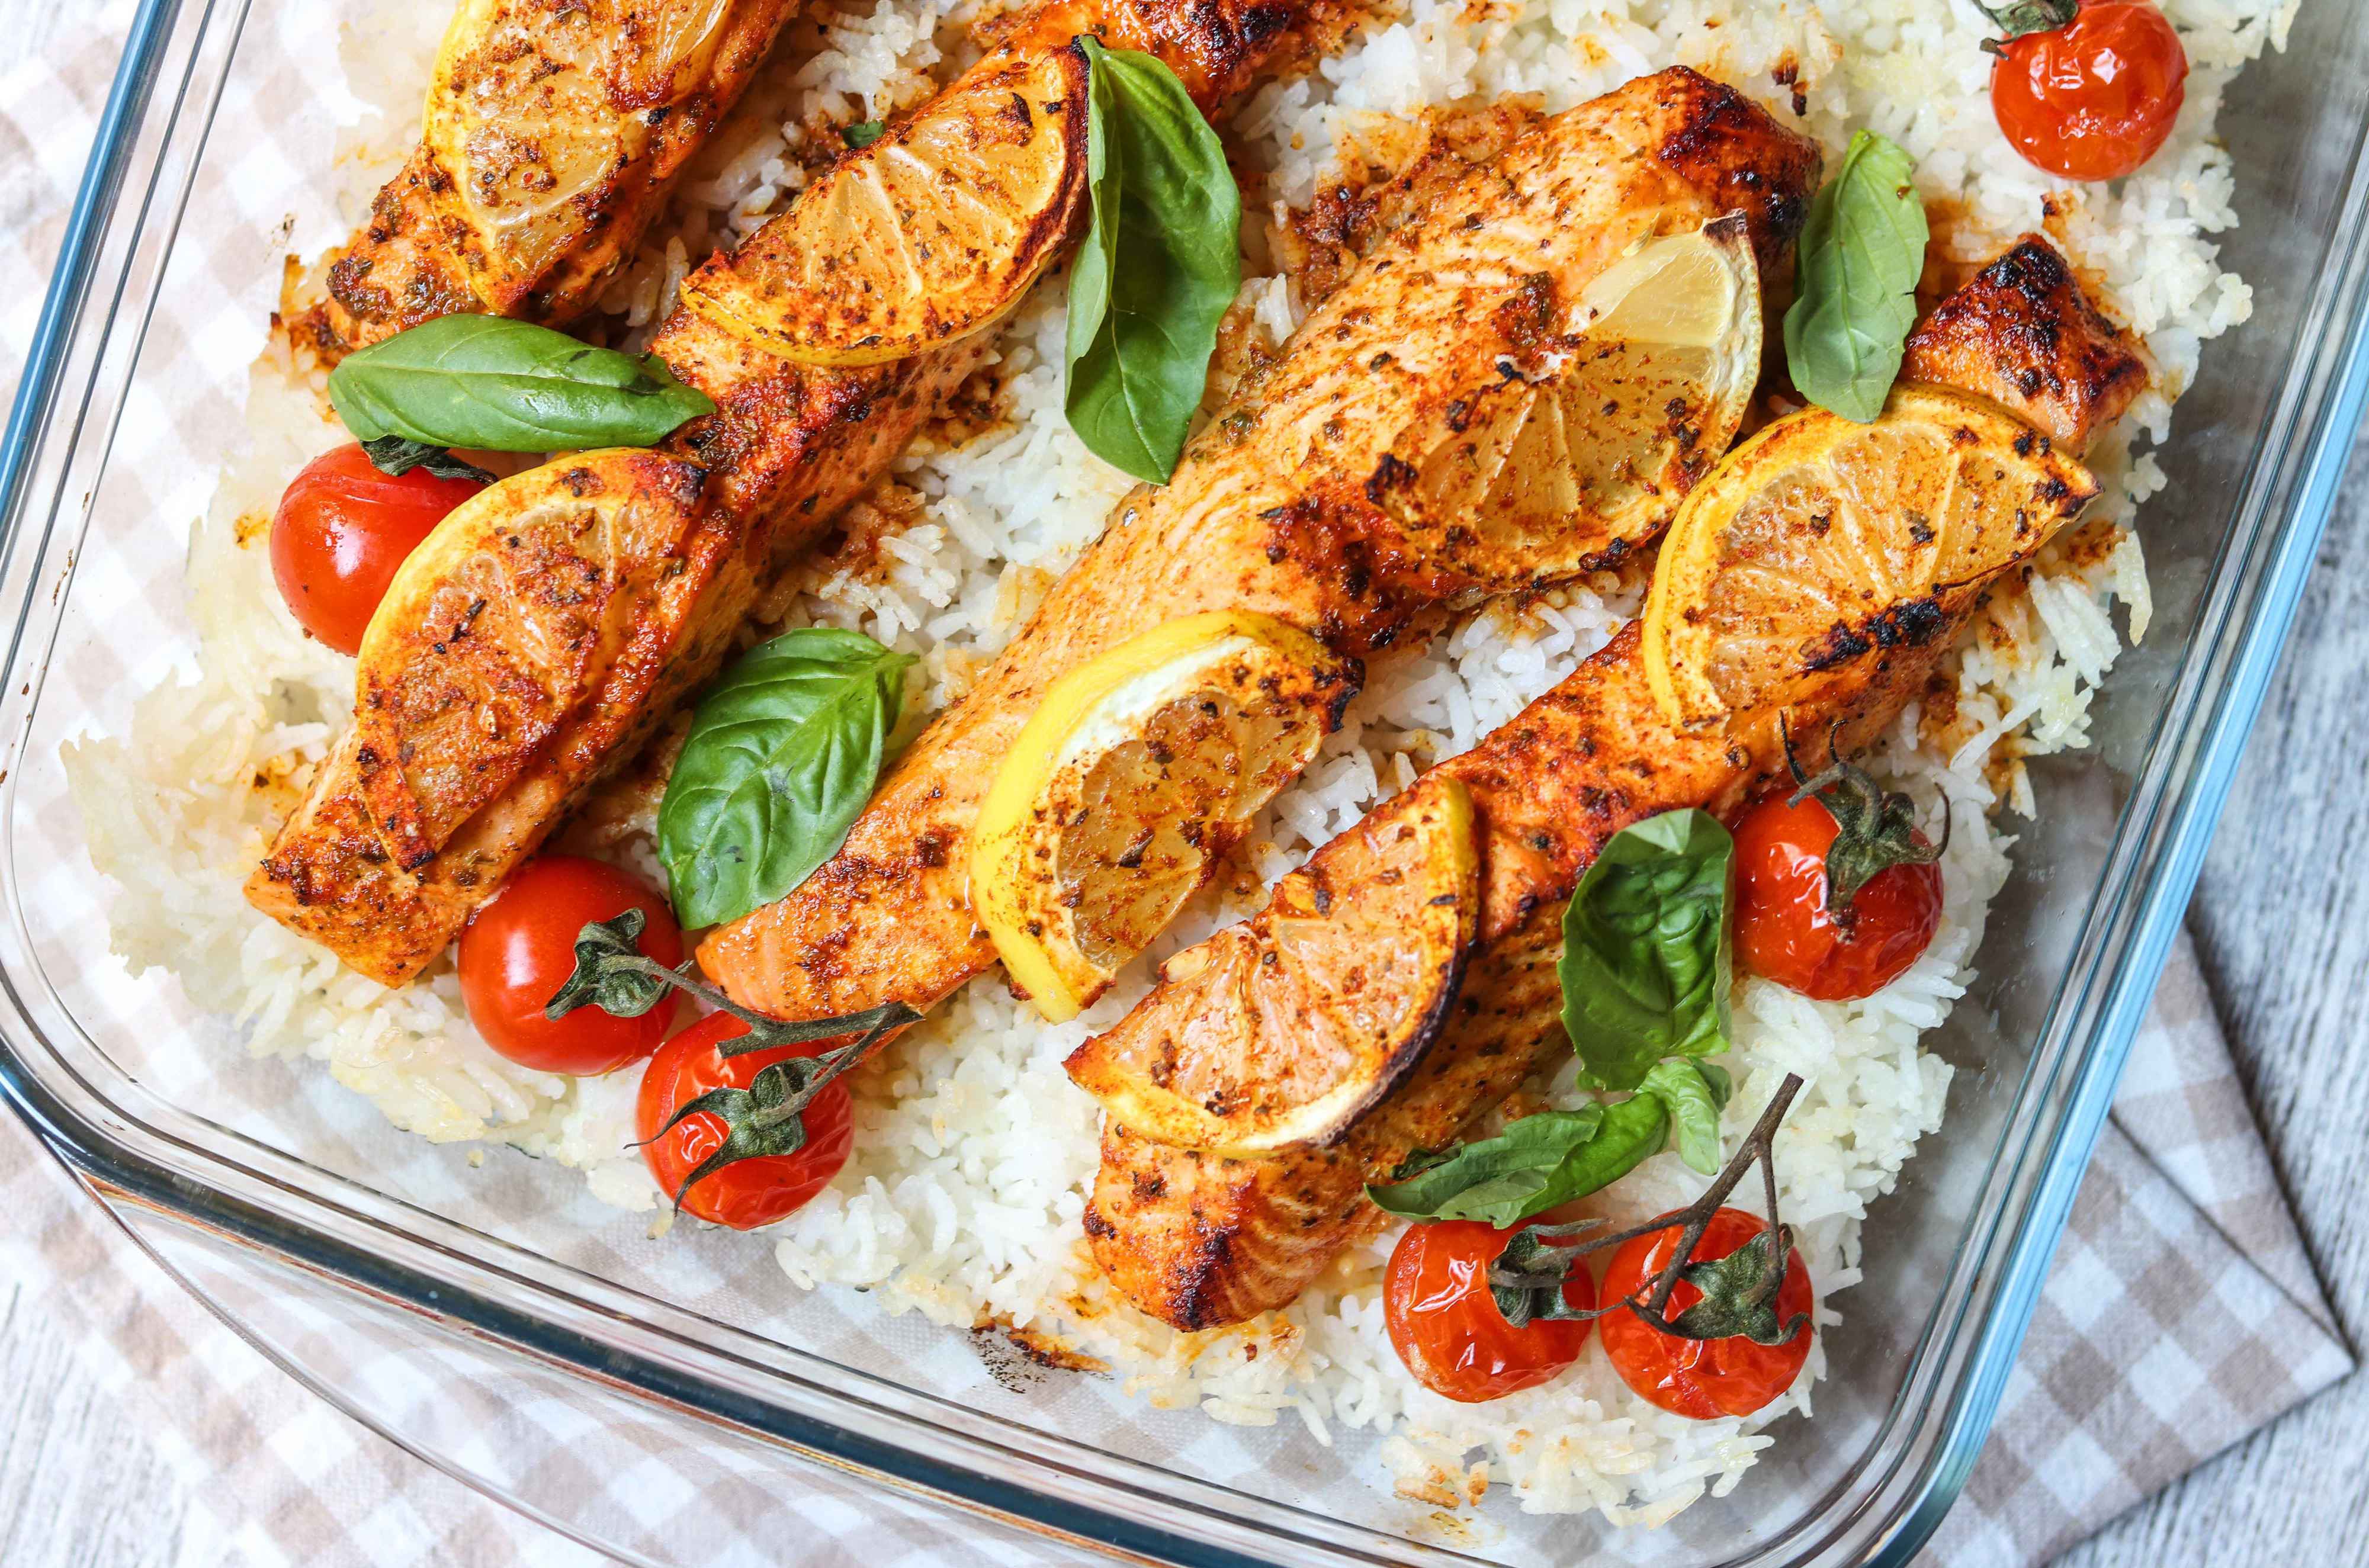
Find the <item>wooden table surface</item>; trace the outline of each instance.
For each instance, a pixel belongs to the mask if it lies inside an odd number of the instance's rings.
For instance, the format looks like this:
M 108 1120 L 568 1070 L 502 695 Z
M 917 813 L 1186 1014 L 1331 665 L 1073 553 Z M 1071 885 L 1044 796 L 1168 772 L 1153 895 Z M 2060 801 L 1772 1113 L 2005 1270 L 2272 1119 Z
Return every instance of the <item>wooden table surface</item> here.
M 2210 986 L 2299 1221 L 2348 1337 L 2361 1347 L 2369 1317 L 2369 1030 L 2360 995 L 2369 972 L 2369 438 L 2353 459 L 2288 652 L 2271 692 L 2190 915 Z M 149 1438 L 104 1400 L 74 1353 L 74 1325 L 39 1318 L 0 1280 L 0 1563 L 12 1568 L 178 1568 L 184 1495 Z M 2369 1562 L 2369 1377 L 2356 1376 L 2132 1512 L 2063 1560 L 2064 1568 L 2343 1568 Z M 0 33 L 35 54 L 66 12 L 52 0 L 0 0 Z

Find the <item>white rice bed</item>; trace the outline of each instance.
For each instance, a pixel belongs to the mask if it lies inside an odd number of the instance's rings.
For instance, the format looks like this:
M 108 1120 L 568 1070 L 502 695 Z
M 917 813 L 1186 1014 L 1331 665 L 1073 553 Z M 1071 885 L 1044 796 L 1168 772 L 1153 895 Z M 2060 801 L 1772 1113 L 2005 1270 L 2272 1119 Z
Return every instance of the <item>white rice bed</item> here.
M 1288 1311 L 1237 1332 L 1186 1339 L 1108 1303 L 1077 1231 L 1095 1157 L 1095 1112 L 1058 1065 L 1086 1032 L 1114 1021 L 1146 986 L 1141 964 L 1084 1020 L 1048 1027 L 990 980 L 967 989 L 857 1084 L 857 1150 L 837 1183 L 770 1236 L 784 1274 L 803 1288 L 864 1287 L 876 1305 L 967 1329 L 986 1315 L 1055 1334 L 1112 1363 L 1144 1397 L 1230 1422 L 1388 1432 L 1379 1482 L 1444 1503 L 1489 1482 L 1513 1486 L 1523 1508 L 1650 1524 L 1735 1484 L 1788 1412 L 1809 1413 L 1822 1347 L 1792 1391 L 1754 1417 L 1697 1424 L 1663 1413 L 1627 1392 L 1594 1346 L 1551 1384 L 1478 1408 L 1438 1400 L 1405 1377 L 1382 1331 L 1379 1281 L 1391 1234 L 1348 1256 Z M 1957 815 L 1940 936 L 1906 976 L 1863 1003 L 1817 1004 L 1754 979 L 1739 987 L 1733 1139 L 1790 1070 L 1810 1082 L 1777 1144 L 1782 1198 L 1819 1288 L 1822 1333 L 1841 1322 L 1833 1301 L 1859 1277 L 1859 1221 L 1942 1116 L 1951 1070 L 1919 1046 L 1961 992 L 2010 846 L 1993 811 L 2034 809 L 2020 759 L 2085 743 L 2089 697 L 2121 647 L 2111 604 L 2143 631 L 2147 596 L 2133 511 L 2164 479 L 2133 441 L 2159 440 L 2203 341 L 2246 318 L 2250 298 L 2208 236 L 2233 223 L 2229 159 L 2211 138 L 2222 85 L 2283 30 L 2292 7 L 2264 0 L 2172 0 L 2193 66 L 2180 130 L 2147 168 L 2114 189 L 2058 197 L 2052 232 L 2150 347 L 2158 385 L 2090 455 L 2105 488 L 2086 527 L 2111 532 L 2112 548 L 2055 552 L 1963 659 L 1957 709 L 1946 726 L 1905 714 L 1877 763 L 1929 806 L 1947 795 Z M 253 394 L 254 448 L 237 458 L 191 542 L 191 598 L 205 647 L 193 681 L 144 698 L 129 737 L 67 747 L 97 864 L 120 884 L 113 941 L 133 968 L 169 966 L 199 1005 L 245 1021 L 257 1053 L 315 1059 L 401 1127 L 435 1140 L 494 1139 L 581 1168 L 594 1194 L 625 1209 L 655 1210 L 659 1197 L 629 1141 L 634 1073 L 578 1082 L 520 1069 L 487 1051 L 465 1022 L 449 961 L 392 995 L 248 910 L 237 890 L 286 802 L 252 781 L 302 771 L 323 753 L 350 703 L 350 664 L 299 635 L 276 600 L 263 555 L 235 537 L 304 457 L 328 441 L 309 385 L 266 366 Z M 1963 214 L 1945 241 L 1963 259 L 2043 223 L 2048 181 L 2009 152 L 1991 123 L 1979 14 L 1955 0 L 1413 4 L 1307 79 L 1259 93 L 1231 132 L 1276 207 L 1309 199 L 1347 140 L 1371 145 L 1427 107 L 1478 94 L 1534 93 L 1556 109 L 1675 62 L 1724 77 L 1837 151 L 1856 125 L 1883 129 L 1917 156 L 1923 194 Z M 1127 481 L 1081 447 L 1060 415 L 1061 280 L 1018 314 L 1001 344 L 1010 422 L 957 449 L 910 452 L 898 476 L 921 498 L 924 521 L 884 544 L 884 569 L 814 583 L 787 618 L 847 624 L 923 656 L 931 704 L 946 702 L 1103 523 Z M 1264 822 L 1255 861 L 1271 879 L 1413 777 L 1417 765 L 1468 748 L 1605 641 L 1634 607 L 1633 589 L 1608 579 L 1553 595 L 1516 621 L 1485 613 L 1387 674 Z M 654 236 L 603 303 L 622 331 L 662 317 L 689 257 L 750 230 L 797 187 L 803 127 L 913 102 L 947 68 L 939 13 L 887 0 L 841 15 L 780 97 L 781 123 L 749 123 L 701 159 L 671 228 Z M 416 94 L 434 27 L 395 15 L 349 46 L 349 79 L 366 104 Z M 1606 1196 L 1607 1213 L 1642 1217 L 1692 1196 L 1702 1179 L 1664 1154 Z M 411 134 L 397 116 L 367 122 L 351 163 L 364 194 Z M 1270 340 L 1288 332 L 1300 307 L 1284 279 L 1253 276 L 1244 299 Z M 578 841 L 636 856 L 643 802 L 619 799 Z M 1163 943 L 1155 959 L 1241 911 L 1205 907 Z M 1798 121 L 1771 72 L 1789 64 L 1808 101 Z M 1255 274 L 1268 247 L 1254 223 L 1246 242 Z

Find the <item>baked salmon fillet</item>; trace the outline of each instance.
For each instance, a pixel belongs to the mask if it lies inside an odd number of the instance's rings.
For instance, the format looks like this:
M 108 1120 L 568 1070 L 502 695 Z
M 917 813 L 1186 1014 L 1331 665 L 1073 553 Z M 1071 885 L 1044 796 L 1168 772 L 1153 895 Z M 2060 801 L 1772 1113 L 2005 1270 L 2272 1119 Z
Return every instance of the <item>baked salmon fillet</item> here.
M 653 452 L 581 452 L 491 487 L 454 513 L 399 571 L 367 633 L 358 659 L 356 722 L 325 761 L 245 890 L 252 904 L 374 979 L 398 986 L 437 956 L 508 873 L 533 852 L 597 781 L 637 750 L 658 723 L 715 673 L 759 597 L 825 532 L 834 514 L 886 475 L 892 459 L 990 350 L 991 332 L 877 366 L 818 367 L 783 357 L 758 333 L 682 309 L 662 326 L 652 351 L 718 406 Z M 1057 92 L 1082 95 L 1086 63 L 1070 40 L 1086 31 L 1160 56 L 1207 108 L 1230 100 L 1264 75 L 1336 42 L 1354 15 L 1335 0 L 1117 0 L 1044 6 L 998 19 L 989 54 L 939 97 L 973 93 L 1004 80 L 1045 81 L 1031 66 L 1056 56 L 1067 74 Z M 795 288 L 769 239 L 778 217 L 730 256 L 717 256 L 694 274 L 685 292 Z M 997 115 L 979 133 L 1022 137 L 1060 133 L 1042 103 L 1028 116 Z M 872 145 L 893 150 L 906 121 Z
M 1516 392 L 1535 408 L 1576 359 L 1617 351 L 1585 337 L 1591 285 L 1653 242 L 1702 234 L 1732 247 L 1756 333 L 1761 300 L 1749 274 L 1790 275 L 1790 248 L 1821 165 L 1816 147 L 1727 87 L 1682 67 L 1642 77 L 1541 123 L 1436 191 L 1310 314 L 1275 364 L 1253 377 L 1191 444 L 1167 486 L 1139 488 L 957 704 L 936 719 L 893 769 L 836 855 L 785 898 L 712 933 L 698 949 L 702 967 L 742 1003 L 790 1019 L 839 1015 L 894 1000 L 927 1009 L 995 962 L 967 890 L 967 841 L 999 764 L 1055 680 L 1144 632 L 1201 612 L 1254 612 L 1313 635 L 1348 661 L 1414 648 L 1477 597 L 1533 588 L 1614 564 L 1654 536 L 1734 434 L 1758 365 L 1750 354 L 1732 406 L 1716 408 L 1647 362 L 1585 384 L 1619 395 L 1554 417 L 1618 429 L 1656 454 L 1642 484 L 1608 479 L 1546 510 L 1516 486 L 1464 509 L 1456 483 L 1498 400 Z M 1203 843 L 1203 876 L 1225 849 Z
M 1691 729 L 1675 727 L 1650 689 L 1633 623 L 1571 676 L 1470 751 L 1440 764 L 1368 819 L 1401 819 L 1448 791 L 1468 797 L 1479 862 L 1477 935 L 1436 1032 L 1373 1104 L 1330 1137 L 1245 1159 L 1155 1141 L 1106 1117 L 1100 1168 L 1083 1220 L 1093 1253 L 1116 1288 L 1145 1312 L 1186 1331 L 1234 1323 L 1290 1302 L 1345 1247 L 1385 1220 L 1363 1192 L 1415 1150 L 1451 1145 L 1519 1083 L 1570 1048 L 1560 1022 L 1562 915 L 1581 876 L 1615 832 L 1666 810 L 1698 807 L 1725 817 L 1788 773 L 1778 715 Z M 2145 383 L 2145 370 L 2120 334 L 2083 300 L 2062 259 L 2042 241 L 2027 238 L 1941 304 L 1910 339 L 1905 375 L 1981 394 L 2033 426 L 2032 444 L 2078 450 L 2096 425 L 2117 417 Z M 1845 754 L 1879 734 L 1921 690 L 1989 589 L 1986 579 L 1939 589 L 1925 614 L 1894 618 L 1907 636 L 1857 638 L 1855 657 L 1804 666 L 1822 674 L 1783 716 L 1794 735 L 1831 736 Z M 1093 1082 L 1116 1054 L 1190 1064 L 1189 1026 L 1207 1011 L 1213 977 L 1254 972 L 1273 916 L 1261 916 L 1169 961 L 1162 983 L 1118 1024 L 1072 1055 L 1071 1074 Z M 1327 873 L 1362 853 L 1360 828 L 1318 851 L 1276 897 L 1296 882 L 1326 887 L 1326 908 L 1378 894 Z M 1253 1078 L 1288 1072 L 1301 1032 L 1265 1031 L 1231 1059 Z M 2041 486 L 2029 516 L 2034 527 L 2061 527 L 2095 492 L 2067 480 Z
M 581 313 L 635 251 L 684 168 L 738 99 L 797 6 L 787 0 L 463 0 L 442 39 L 427 98 L 421 142 L 399 174 L 377 194 L 367 223 L 329 260 L 326 298 L 289 323 L 292 340 L 326 362 L 444 314 L 481 313 L 561 325 Z

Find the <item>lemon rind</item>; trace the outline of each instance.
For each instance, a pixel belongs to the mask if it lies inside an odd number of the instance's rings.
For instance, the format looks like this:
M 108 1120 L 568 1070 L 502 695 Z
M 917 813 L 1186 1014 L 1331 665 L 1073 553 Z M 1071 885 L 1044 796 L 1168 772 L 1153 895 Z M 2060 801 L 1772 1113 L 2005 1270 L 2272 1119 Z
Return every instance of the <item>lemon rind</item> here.
M 1341 660 L 1308 632 L 1258 612 L 1228 609 L 1173 619 L 1070 670 L 1052 682 L 999 767 L 973 828 L 968 868 L 971 906 L 1013 983 L 1049 1022 L 1066 1023 L 1089 1004 L 1109 978 L 1080 957 L 1073 967 L 1055 959 L 1053 948 L 1075 955 L 1070 912 L 1025 896 L 1042 881 L 1021 865 L 1036 838 L 1031 830 L 1040 800 L 1056 781 L 1076 766 L 1093 738 L 1093 726 L 1114 697 L 1135 686 L 1150 691 L 1162 672 L 1188 677 L 1242 656 L 1291 664 L 1311 670 L 1346 672 Z M 1148 699 L 1138 695 L 1130 706 L 1144 712 Z M 1175 691 L 1182 683 L 1172 678 L 1165 690 Z

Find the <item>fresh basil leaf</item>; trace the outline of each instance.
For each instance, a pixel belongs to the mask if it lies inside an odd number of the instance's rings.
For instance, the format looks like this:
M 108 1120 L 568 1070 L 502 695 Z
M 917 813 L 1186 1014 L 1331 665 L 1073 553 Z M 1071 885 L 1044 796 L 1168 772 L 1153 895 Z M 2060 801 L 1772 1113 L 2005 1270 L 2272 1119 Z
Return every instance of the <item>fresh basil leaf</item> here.
M 1659 1097 L 1642 1093 L 1610 1106 L 1590 1104 L 1572 1111 L 1544 1112 L 1515 1120 L 1495 1137 L 1469 1143 L 1396 1185 L 1368 1185 L 1368 1196 L 1388 1213 L 1415 1220 L 1475 1219 L 1504 1227 L 1609 1185 L 1665 1144 L 1669 1113 Z
M 1205 387 L 1219 326 L 1239 288 L 1240 193 L 1216 135 L 1173 72 L 1149 53 L 1107 50 L 1089 36 L 1077 41 L 1089 59 L 1089 234 L 1073 267 L 1068 307 L 1066 412 L 1070 424 L 1090 450 L 1139 479 L 1163 484 L 1173 473 Z
M 346 357 L 329 375 L 330 399 L 349 429 L 363 442 L 392 435 L 429 445 L 513 452 L 544 452 L 587 447 L 653 445 L 689 419 L 714 412 L 711 399 L 676 381 L 659 361 L 592 347 L 538 325 L 482 315 L 441 316 Z
M 486 485 L 496 482 L 496 475 L 460 458 L 445 447 L 428 444 L 393 434 L 360 443 L 372 465 L 390 476 L 401 476 L 415 468 L 423 468 L 438 478 L 474 480 Z
M 1667 1056 L 1712 1056 L 1728 1048 L 1732 965 L 1730 921 L 1732 838 L 1706 811 L 1688 809 L 1663 813 L 1624 829 L 1608 840 L 1582 879 L 1563 917 L 1564 950 L 1559 967 L 1563 997 L 1562 1021 L 1580 1059 L 1583 1082 L 1593 1089 L 1634 1090 L 1654 1064 Z
M 875 120 L 849 124 L 840 129 L 840 135 L 846 147 L 852 150 L 860 150 L 869 146 L 883 135 L 887 128 L 885 120 Z
M 1854 421 L 1870 423 L 1880 415 L 1901 364 L 1905 341 L 1915 319 L 1914 290 L 1920 277 L 1929 229 L 1915 188 L 1913 162 L 1903 149 L 1880 134 L 1862 130 L 1854 134 L 1835 178 L 1814 197 L 1797 248 L 1797 297 L 1785 314 L 1783 329 L 1789 369 L 1797 389 L 1810 401 Z
M 1718 1173 L 1725 1161 L 1720 1124 L 1722 1096 L 1715 1093 L 1700 1064 L 1675 1058 L 1659 1063 L 1647 1072 L 1639 1088 L 1640 1094 L 1657 1098 L 1668 1111 L 1675 1145 L 1687 1165 L 1707 1175 Z
M 1590 1194 L 1612 1185 L 1646 1159 L 1663 1150 L 1668 1127 L 1666 1109 L 1655 1096 L 1641 1094 L 1603 1107 L 1603 1122 L 1596 1134 L 1567 1159 L 1559 1172 L 1553 1198 L 1530 1210 L 1531 1214 Z
M 1697 1060 L 1693 1064 L 1711 1092 L 1716 1110 L 1723 1112 L 1733 1096 L 1733 1081 L 1728 1071 L 1714 1062 L 1707 1060 Z
M 1528 1202 L 1549 1186 L 1554 1173 L 1574 1150 L 1588 1142 L 1603 1123 L 1603 1109 L 1591 1102 L 1571 1111 L 1545 1112 L 1516 1119 L 1497 1136 L 1471 1142 L 1392 1185 L 1368 1186 L 1369 1196 L 1386 1211 L 1407 1219 L 1489 1219 L 1491 1223 L 1505 1224 L 1536 1211 Z
M 744 655 L 699 704 L 659 807 L 657 845 L 680 919 L 692 928 L 730 921 L 788 893 L 838 850 L 873 791 L 901 709 L 904 670 L 915 660 L 853 632 L 807 627 L 778 636 Z

